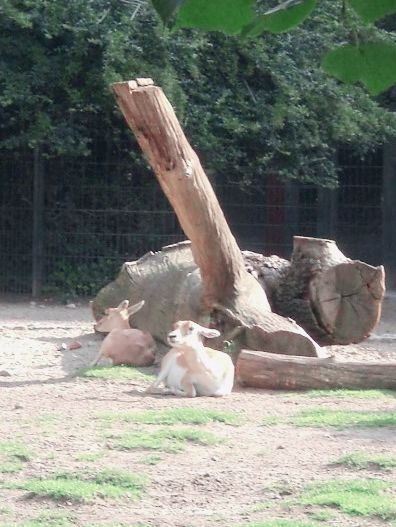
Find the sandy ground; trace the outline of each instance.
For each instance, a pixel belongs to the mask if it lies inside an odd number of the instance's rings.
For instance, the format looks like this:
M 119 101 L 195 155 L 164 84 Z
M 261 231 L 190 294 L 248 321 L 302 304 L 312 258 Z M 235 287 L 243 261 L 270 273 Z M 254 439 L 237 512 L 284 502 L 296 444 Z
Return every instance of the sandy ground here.
M 13 300 L 0 301 L 0 441 L 17 440 L 26 443 L 35 454 L 22 472 L 15 475 L 0 474 L 0 480 L 16 482 L 61 471 L 95 471 L 108 467 L 132 471 L 147 475 L 149 483 L 140 501 L 123 498 L 119 500 L 97 499 L 93 504 L 55 503 L 50 500 L 34 498 L 25 491 L 0 487 L 0 525 L 17 525 L 46 511 L 71 515 L 76 525 L 118 524 L 181 527 L 237 526 L 273 518 L 298 518 L 308 520 L 317 509 L 292 503 L 309 483 L 336 478 L 380 478 L 389 482 L 389 492 L 396 496 L 395 470 L 384 472 L 372 469 L 357 473 L 332 463 L 343 454 L 358 451 L 396 455 L 396 428 L 355 428 L 341 429 L 296 427 L 286 423 L 287 419 L 304 409 L 321 407 L 351 410 L 396 411 L 396 399 L 392 396 L 380 398 L 336 397 L 309 398 L 305 395 L 236 388 L 231 397 L 187 399 L 144 394 L 147 382 L 93 380 L 74 376 L 77 370 L 88 365 L 98 351 L 101 338 L 93 333 L 91 315 L 86 302 L 72 307 Z M 203 427 L 224 439 L 218 446 L 191 445 L 179 454 L 159 453 L 160 461 L 155 465 L 146 464 L 147 452 L 112 450 L 99 417 L 105 412 L 126 412 L 130 410 L 172 408 L 176 407 L 208 408 L 234 412 L 243 417 L 244 423 L 237 427 L 214 423 Z M 342 358 L 396 360 L 396 293 L 390 293 L 385 299 L 382 319 L 374 335 L 360 345 L 334 348 L 335 354 Z M 348 516 L 332 510 L 332 518 L 325 525 L 376 527 L 391 524 L 378 518 L 368 519 Z M 134 429 L 135 425 L 119 422 L 110 431 L 115 434 Z M 67 350 L 70 342 L 81 342 L 81 349 Z M 284 423 L 268 425 L 268 418 L 278 418 Z M 89 453 L 95 459 L 87 462 Z

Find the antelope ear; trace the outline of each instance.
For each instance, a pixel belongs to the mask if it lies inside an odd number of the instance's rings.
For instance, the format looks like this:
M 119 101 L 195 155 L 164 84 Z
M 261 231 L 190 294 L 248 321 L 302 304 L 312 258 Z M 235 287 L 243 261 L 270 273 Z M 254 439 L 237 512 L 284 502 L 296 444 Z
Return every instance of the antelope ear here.
M 117 311 L 121 311 L 128 308 L 129 304 L 129 300 L 124 300 L 116 307 Z
M 208 338 L 215 338 L 219 336 L 220 336 L 220 332 L 218 330 L 209 328 L 206 328 L 202 326 L 200 326 L 200 334 L 205 337 Z
M 137 312 L 144 306 L 145 302 L 144 300 L 141 301 L 135 304 L 128 308 L 128 315 L 130 316 Z

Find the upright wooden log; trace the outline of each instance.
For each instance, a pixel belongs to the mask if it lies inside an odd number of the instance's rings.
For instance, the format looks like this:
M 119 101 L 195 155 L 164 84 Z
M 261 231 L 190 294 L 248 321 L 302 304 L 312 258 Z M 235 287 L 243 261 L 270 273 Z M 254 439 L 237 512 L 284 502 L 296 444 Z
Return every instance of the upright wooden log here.
M 192 243 L 193 256 L 200 270 L 203 283 L 203 302 L 209 307 L 226 299 L 234 297 L 235 291 L 249 287 L 255 296 L 255 303 L 259 309 L 271 311 L 265 294 L 246 271 L 240 250 L 229 228 L 209 180 L 206 176 L 196 154 L 189 144 L 182 130 L 172 107 L 161 88 L 132 81 L 113 84 L 113 88 L 119 105 L 140 146 L 151 165 L 165 194 L 173 207 L 185 233 Z
M 119 105 L 140 146 L 152 167 L 163 190 L 173 207 L 185 233 L 192 243 L 193 257 L 199 268 L 202 281 L 202 313 L 217 315 L 211 318 L 222 323 L 226 331 L 237 326 L 246 332 L 246 345 L 255 349 L 263 346 L 273 352 L 286 353 L 291 349 L 308 356 L 320 354 L 320 348 L 312 338 L 294 322 L 271 312 L 266 295 L 259 283 L 246 269 L 240 250 L 228 226 L 214 192 L 202 168 L 198 158 L 186 139 L 171 105 L 160 88 L 138 79 L 134 81 L 115 83 L 113 87 Z M 104 304 L 100 293 L 95 301 Z M 156 309 L 156 304 L 152 303 L 149 308 Z
M 279 282 L 273 297 L 273 309 L 281 315 L 292 317 L 314 337 L 324 344 L 347 344 L 361 342 L 372 332 L 379 320 L 385 289 L 385 275 L 383 266 L 374 267 L 363 262 L 351 260 L 342 253 L 333 240 L 295 236 L 294 241 L 293 252 L 290 264 L 278 278 Z
M 331 358 L 321 358 L 285 356 L 256 351 L 242 350 L 238 358 L 236 370 L 238 382 L 245 386 L 267 389 L 286 389 L 290 390 L 313 389 L 340 388 L 362 389 L 373 388 L 396 389 L 396 362 L 371 361 L 365 362 L 341 362 Z

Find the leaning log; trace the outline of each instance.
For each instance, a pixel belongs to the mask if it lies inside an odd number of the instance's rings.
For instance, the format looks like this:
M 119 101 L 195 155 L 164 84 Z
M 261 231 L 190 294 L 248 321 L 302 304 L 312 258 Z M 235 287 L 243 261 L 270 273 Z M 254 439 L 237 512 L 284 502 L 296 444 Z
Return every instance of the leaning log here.
M 288 353 L 291 348 L 302 355 L 315 356 L 320 354 L 320 348 L 312 338 L 294 322 L 272 312 L 265 292 L 258 282 L 246 269 L 241 252 L 229 228 L 211 185 L 205 174 L 197 156 L 189 144 L 182 130 L 172 107 L 161 89 L 146 80 L 138 79 L 134 81 L 115 83 L 113 87 L 117 100 L 127 122 L 154 171 L 163 190 L 175 211 L 184 232 L 191 241 L 193 257 L 198 267 L 201 284 L 198 302 L 200 306 L 200 316 L 197 321 L 207 322 L 208 318 L 224 332 L 228 333 L 238 330 L 240 337 L 246 334 L 245 345 L 252 349 L 259 349 L 263 346 L 273 352 Z M 158 291 L 148 307 L 160 317 L 157 305 L 171 302 Z M 101 292 L 95 302 L 106 303 Z
M 293 318 L 314 338 L 323 344 L 347 344 L 361 342 L 371 333 L 379 321 L 385 289 L 385 274 L 383 266 L 374 267 L 363 262 L 347 258 L 338 248 L 334 240 L 295 236 L 290 265 L 283 267 L 281 274 L 277 276 L 278 284 L 272 297 L 273 309 L 279 314 Z
M 346 362 L 337 361 L 333 358 L 322 358 L 287 356 L 278 355 L 264 352 L 246 350 L 242 350 L 239 355 L 236 367 L 237 380 L 241 385 L 265 389 L 280 389 L 289 390 L 345 388 L 356 389 L 380 388 L 387 389 L 396 389 L 396 361 L 389 362 L 377 361 L 354 362 L 350 361 Z

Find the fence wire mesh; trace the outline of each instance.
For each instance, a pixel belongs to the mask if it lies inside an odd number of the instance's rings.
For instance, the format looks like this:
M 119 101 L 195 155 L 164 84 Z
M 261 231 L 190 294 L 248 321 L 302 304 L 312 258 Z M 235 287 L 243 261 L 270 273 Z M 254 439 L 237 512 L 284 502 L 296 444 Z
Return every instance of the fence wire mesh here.
M 131 173 L 126 164 L 78 162 L 61 160 L 47 161 L 43 164 L 43 205 L 41 213 L 36 210 L 33 195 L 35 176 L 33 159 L 17 161 L 3 158 L 0 162 L 1 175 L 0 180 L 0 292 L 31 294 L 34 279 L 32 262 L 37 255 L 37 232 L 34 240 L 33 226 L 37 213 L 41 214 L 38 233 L 44 251 L 39 254 L 40 289 L 44 295 L 64 293 L 71 295 L 93 295 L 104 285 L 114 278 L 123 262 L 136 259 L 151 250 L 155 251 L 166 245 L 185 239 L 174 213 L 153 176 Z M 373 156 L 363 162 L 344 152 L 340 157 L 340 187 L 335 191 L 321 189 L 311 185 L 284 183 L 270 176 L 259 186 L 242 188 L 238 185 L 213 185 L 230 227 L 242 249 L 290 257 L 293 235 L 315 236 L 335 238 L 347 256 L 361 259 L 374 264 L 381 264 L 381 251 L 379 245 L 382 221 L 381 210 L 382 176 L 381 154 Z

